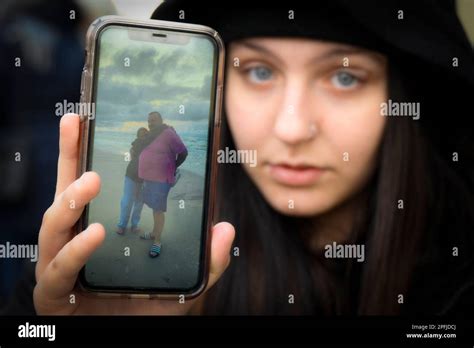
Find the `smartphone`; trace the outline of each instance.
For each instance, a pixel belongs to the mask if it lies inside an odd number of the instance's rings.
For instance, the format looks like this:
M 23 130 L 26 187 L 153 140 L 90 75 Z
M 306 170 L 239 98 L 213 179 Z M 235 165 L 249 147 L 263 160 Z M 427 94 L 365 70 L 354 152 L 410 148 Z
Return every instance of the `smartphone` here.
M 211 226 L 215 223 L 213 213 L 217 169 L 216 155 L 219 144 L 223 81 L 224 45 L 217 32 L 211 28 L 199 25 L 152 20 L 142 21 L 107 15 L 98 19 L 91 24 L 86 37 L 86 59 L 81 82 L 81 123 L 79 176 L 86 171 L 96 171 L 101 178 L 101 192 L 86 207 L 77 226 L 78 233 L 94 222 L 100 222 L 106 229 L 106 239 L 81 271 L 78 282 L 83 290 L 96 295 L 147 298 L 193 298 L 204 290 L 208 277 Z

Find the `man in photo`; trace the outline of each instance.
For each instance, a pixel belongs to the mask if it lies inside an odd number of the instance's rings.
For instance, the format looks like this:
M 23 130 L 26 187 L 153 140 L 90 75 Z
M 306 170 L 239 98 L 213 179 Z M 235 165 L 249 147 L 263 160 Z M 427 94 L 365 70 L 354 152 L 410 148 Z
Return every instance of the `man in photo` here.
M 154 224 L 152 232 L 146 232 L 140 237 L 144 239 L 155 239 L 149 253 L 150 257 L 154 258 L 160 255 L 161 251 L 161 237 L 164 225 L 168 194 L 170 189 L 175 182 L 175 176 L 176 168 L 180 166 L 185 160 L 188 154 L 186 147 L 174 129 L 164 124 L 160 113 L 155 111 L 149 114 L 148 119 L 148 123 L 150 131 L 149 135 L 150 139 L 155 134 L 159 134 L 151 143 L 144 148 L 139 157 L 139 177 L 144 180 L 143 191 L 143 202 L 153 210 L 153 216 Z

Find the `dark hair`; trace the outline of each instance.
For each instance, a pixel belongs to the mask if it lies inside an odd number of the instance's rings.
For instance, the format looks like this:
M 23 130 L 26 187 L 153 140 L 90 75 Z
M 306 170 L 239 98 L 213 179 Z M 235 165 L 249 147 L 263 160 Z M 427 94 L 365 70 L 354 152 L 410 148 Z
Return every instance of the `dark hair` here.
M 157 116 L 156 117 L 161 123 L 163 120 L 162 115 L 157 111 L 153 111 L 149 113 L 149 117 L 151 115 Z
M 465 187 L 462 180 L 449 165 L 449 159 L 438 151 L 423 131 L 423 123 L 407 117 L 388 117 L 378 155 L 378 163 L 373 176 L 363 192 L 365 204 L 361 206 L 349 243 L 365 243 L 366 259 L 363 264 L 350 259 L 335 261 L 310 252 L 306 246 L 301 232 L 311 226 L 310 219 L 285 216 L 275 211 L 266 201 L 240 165 L 221 165 L 218 192 L 219 221 L 230 221 L 236 228 L 236 237 L 233 248 L 238 248 L 238 256 L 233 256 L 229 267 L 222 277 L 206 296 L 204 314 L 403 314 L 398 296 L 403 294 L 404 302 L 415 308 L 417 296 L 423 297 L 429 286 L 428 277 L 414 277 L 415 273 L 433 270 L 442 263 L 448 275 L 450 263 L 445 261 L 450 249 L 441 250 L 443 241 L 439 232 L 456 213 L 461 219 L 455 227 L 458 232 L 472 222 L 472 192 Z M 388 94 L 393 101 L 421 98 L 424 92 L 402 77 L 415 70 L 397 68 L 397 63 L 390 61 L 388 75 Z M 222 147 L 236 148 L 224 117 Z M 427 104 L 424 99 L 422 105 L 424 114 L 435 111 L 423 106 Z M 398 207 L 398 201 L 403 199 L 403 210 Z M 294 295 L 294 303 L 288 300 L 290 295 Z M 458 233 L 452 230 L 450 238 Z M 413 76 L 416 84 L 422 83 Z M 465 241 L 465 236 L 458 239 Z
M 144 127 L 140 127 L 137 131 L 137 132 L 136 136 L 138 137 L 140 136 L 140 132 L 144 132 L 142 131 L 148 132 L 148 129 Z

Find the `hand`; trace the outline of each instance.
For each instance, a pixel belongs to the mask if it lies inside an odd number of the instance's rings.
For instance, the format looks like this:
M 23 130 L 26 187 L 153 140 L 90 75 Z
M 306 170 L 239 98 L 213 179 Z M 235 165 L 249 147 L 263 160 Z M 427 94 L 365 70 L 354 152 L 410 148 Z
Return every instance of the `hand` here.
M 105 237 L 105 230 L 101 224 L 93 223 L 83 232 L 75 235 L 73 228 L 84 208 L 100 192 L 100 177 L 95 172 L 86 172 L 76 181 L 76 172 L 79 150 L 79 115 L 67 114 L 62 117 L 60 125 L 60 149 L 55 199 L 44 215 L 39 235 L 39 257 L 36 269 L 36 285 L 34 291 L 34 302 L 37 313 L 41 315 L 98 314 L 166 314 L 186 314 L 199 297 L 181 304 L 176 300 L 120 299 L 86 296 L 75 288 L 76 280 L 81 269 L 95 250 L 100 246 Z M 233 226 L 225 221 L 213 227 L 211 235 L 211 256 L 208 289 L 218 280 L 230 262 L 230 250 L 235 234 Z M 70 208 L 70 200 L 75 200 L 74 209 Z

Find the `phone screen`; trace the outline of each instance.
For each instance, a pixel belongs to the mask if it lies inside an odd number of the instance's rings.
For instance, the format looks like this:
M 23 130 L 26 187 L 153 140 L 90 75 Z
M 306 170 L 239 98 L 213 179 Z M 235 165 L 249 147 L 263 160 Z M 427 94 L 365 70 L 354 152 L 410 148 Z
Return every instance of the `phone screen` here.
M 131 291 L 187 292 L 200 285 L 203 275 L 203 254 L 205 250 L 207 192 L 209 183 L 210 141 L 213 135 L 214 110 L 218 49 L 212 38 L 208 35 L 174 31 L 158 30 L 112 25 L 104 28 L 99 34 L 96 49 L 93 94 L 95 113 L 89 137 L 88 168 L 101 176 L 101 192 L 89 205 L 87 211 L 87 223 L 99 222 L 106 228 L 106 239 L 84 268 L 82 276 L 89 288 Z

